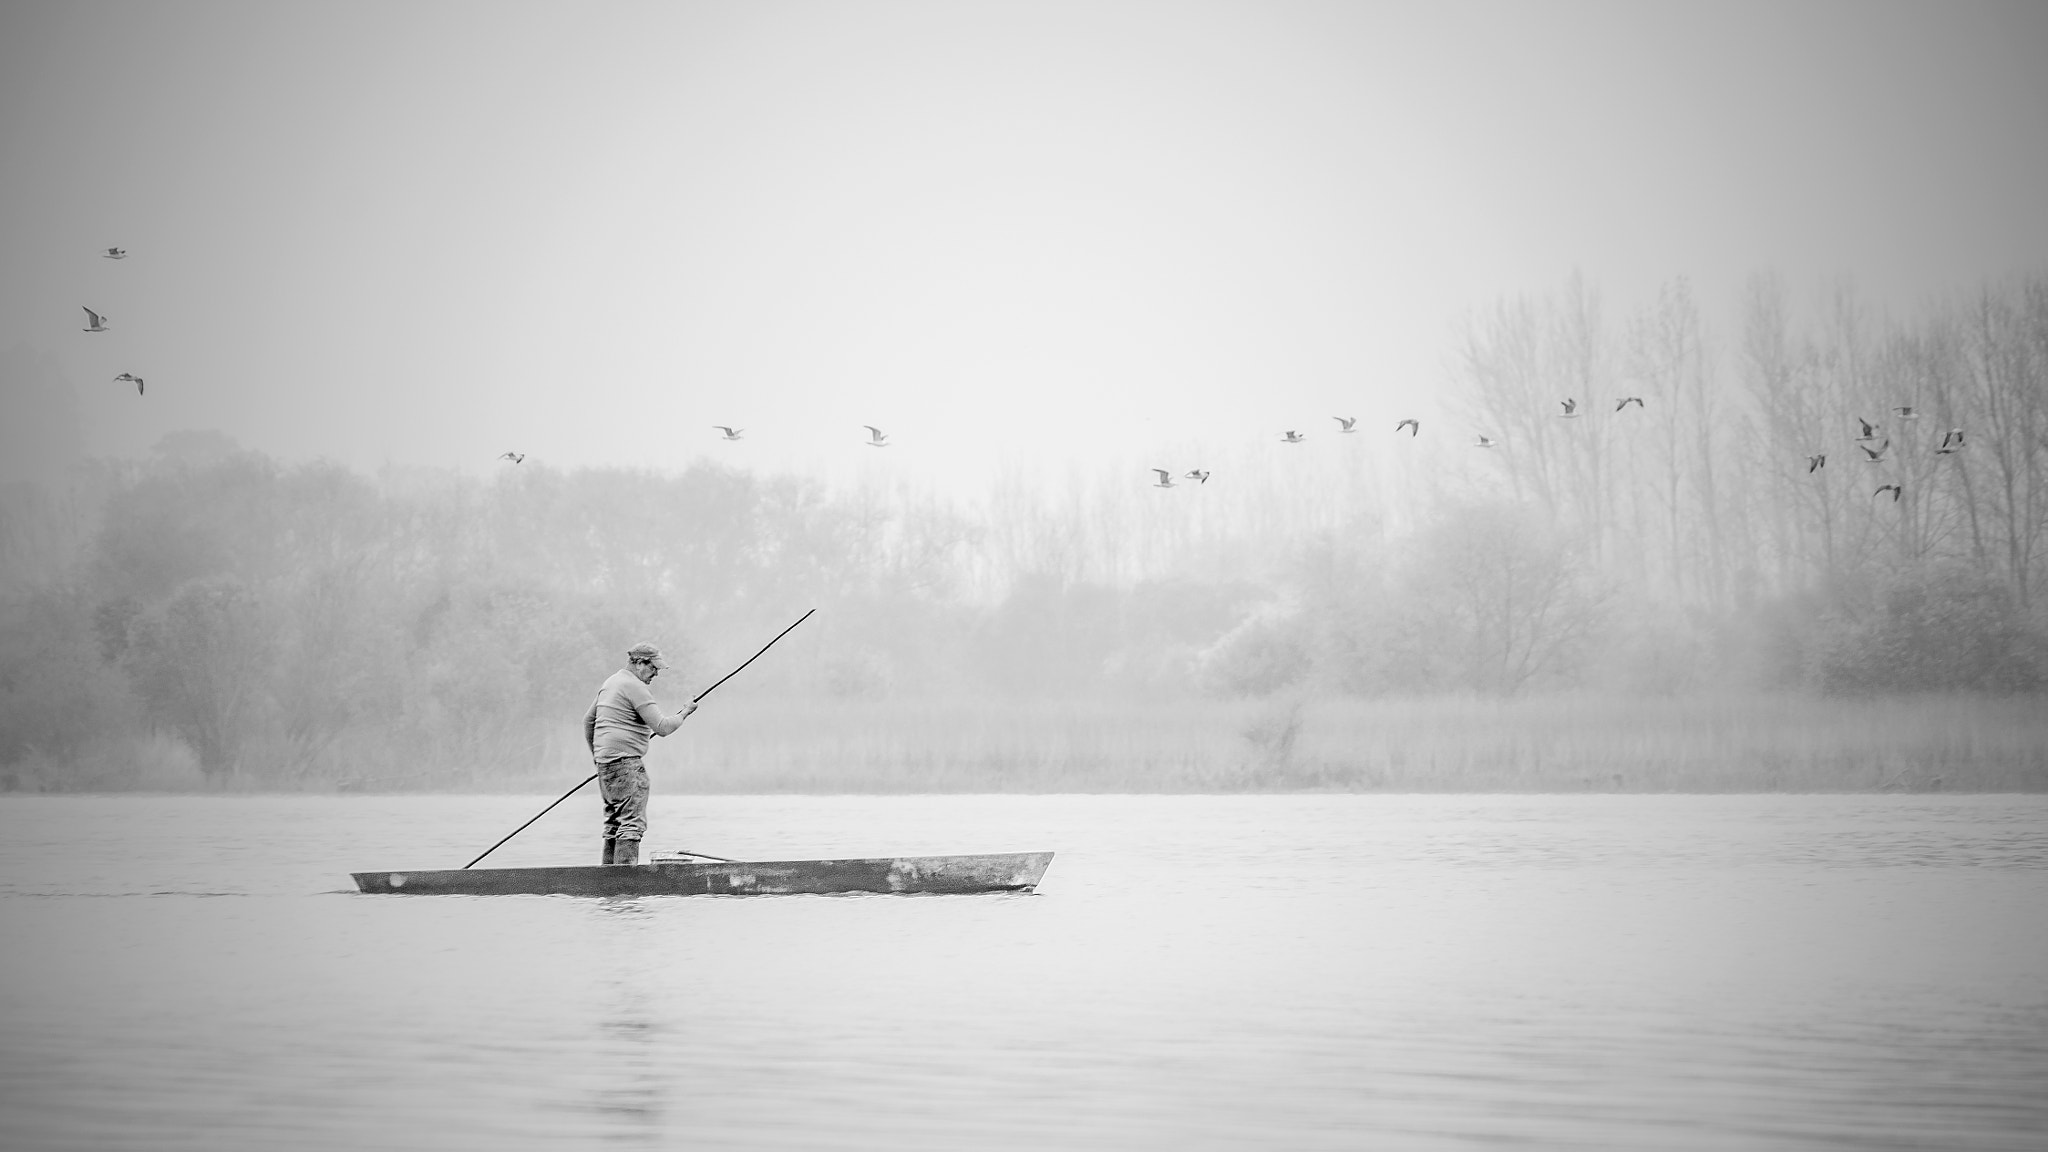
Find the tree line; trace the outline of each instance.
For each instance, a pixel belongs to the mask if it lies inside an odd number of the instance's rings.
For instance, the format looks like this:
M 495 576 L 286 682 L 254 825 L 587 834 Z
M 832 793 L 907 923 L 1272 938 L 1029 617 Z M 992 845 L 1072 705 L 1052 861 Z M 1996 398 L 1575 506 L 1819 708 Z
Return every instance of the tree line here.
M 1665 285 L 1654 301 L 1617 325 L 1605 320 L 1598 291 L 1577 276 L 1549 296 L 1504 301 L 1466 326 L 1457 362 L 1473 417 L 1509 430 L 1508 443 L 1488 458 L 1497 485 L 1573 533 L 1595 565 L 1641 600 L 1721 629 L 1725 620 L 1771 620 L 1781 659 L 1819 688 L 1856 690 L 2030 687 L 2039 683 L 2038 643 L 2048 531 L 2048 280 L 2037 277 L 1938 303 L 1906 321 L 1880 315 L 1839 284 L 1800 310 L 1779 278 L 1761 275 L 1748 284 L 1733 337 L 1716 336 L 1684 279 Z M 1594 404 L 1587 420 L 1556 419 L 1559 396 Z M 1651 398 L 1645 406 L 1616 413 L 1602 410 L 1627 394 Z
M 1316 456 L 1287 449 L 1223 459 L 1212 483 L 1164 494 L 1114 473 L 1008 477 L 978 503 L 903 484 L 847 487 L 702 463 L 679 472 L 509 466 L 491 479 L 399 468 L 368 476 L 327 462 L 287 464 L 202 433 L 169 438 L 149 461 L 86 463 L 61 482 L 10 483 L 0 500 L 0 782 L 22 787 L 115 785 L 120 747 L 153 740 L 182 748 L 208 780 L 459 787 L 563 757 L 594 685 L 641 638 L 670 648 L 679 682 L 703 684 L 810 606 L 821 611 L 785 657 L 748 670 L 749 690 L 803 700 L 1173 699 L 1612 691 L 2039 692 L 2048 681 L 2041 543 L 2048 528 L 2048 280 L 2030 279 L 1891 322 L 1839 290 L 1802 316 L 1775 279 L 1752 283 L 1733 337 L 1716 336 L 1683 280 L 1619 324 L 1606 321 L 1596 289 L 1576 276 L 1550 294 L 1507 300 L 1474 314 L 1457 344 L 1453 373 L 1463 418 L 1497 442 L 1482 450 L 1457 429 Z M 1890 440 L 1879 462 L 1858 446 L 1863 419 Z M 1950 429 L 1963 429 L 1964 451 L 1936 452 Z

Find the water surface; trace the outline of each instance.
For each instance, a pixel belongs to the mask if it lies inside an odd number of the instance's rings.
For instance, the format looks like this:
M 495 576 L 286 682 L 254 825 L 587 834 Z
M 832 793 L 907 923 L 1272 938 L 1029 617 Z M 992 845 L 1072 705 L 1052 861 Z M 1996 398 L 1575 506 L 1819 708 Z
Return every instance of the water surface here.
M 2048 1144 L 2048 801 L 2038 797 L 1299 796 L 657 797 L 649 846 L 764 859 L 1050 849 L 1058 854 L 1038 894 L 967 897 L 370 897 L 346 891 L 348 871 L 459 866 L 553 797 L 6 797 L 0 807 L 0 1148 L 26 1149 L 1105 1148 L 2039 1148 Z M 488 866 L 595 860 L 595 802 L 579 795 L 485 861 Z

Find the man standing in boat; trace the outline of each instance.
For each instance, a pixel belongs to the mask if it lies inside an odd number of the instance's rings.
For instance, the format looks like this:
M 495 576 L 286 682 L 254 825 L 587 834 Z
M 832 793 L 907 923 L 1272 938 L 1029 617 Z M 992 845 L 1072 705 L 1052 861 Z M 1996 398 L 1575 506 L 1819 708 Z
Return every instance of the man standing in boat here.
M 603 864 L 638 864 L 639 843 L 645 832 L 649 785 L 643 761 L 651 737 L 671 735 L 698 707 L 694 702 L 685 704 L 682 712 L 664 715 L 647 687 L 666 665 L 658 647 L 642 642 L 627 650 L 627 666 L 604 681 L 584 720 L 585 737 L 596 768 L 605 811 Z

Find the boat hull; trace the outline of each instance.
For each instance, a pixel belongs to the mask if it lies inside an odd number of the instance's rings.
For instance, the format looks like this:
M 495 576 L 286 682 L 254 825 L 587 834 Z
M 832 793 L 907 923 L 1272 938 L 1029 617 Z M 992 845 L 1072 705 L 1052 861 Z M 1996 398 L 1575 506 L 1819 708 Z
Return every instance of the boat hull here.
M 739 862 L 660 860 L 645 864 L 487 869 L 353 872 L 359 891 L 376 894 L 637 896 L 642 895 L 771 895 L 865 893 L 900 894 L 956 894 L 1032 891 L 1049 865 L 1053 852 L 803 861 Z

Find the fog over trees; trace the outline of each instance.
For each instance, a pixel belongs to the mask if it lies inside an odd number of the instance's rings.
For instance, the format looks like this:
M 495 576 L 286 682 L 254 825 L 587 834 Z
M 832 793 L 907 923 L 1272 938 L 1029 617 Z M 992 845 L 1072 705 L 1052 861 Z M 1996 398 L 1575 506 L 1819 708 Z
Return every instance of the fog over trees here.
M 1303 769 L 1315 709 L 1331 702 L 1495 701 L 1525 718 L 1559 700 L 1859 699 L 1890 694 L 2039 695 L 2048 684 L 2048 278 L 1982 288 L 1899 319 L 1876 314 L 1845 287 L 1814 296 L 1764 276 L 1750 284 L 1733 331 L 1716 331 L 1683 279 L 1632 315 L 1611 314 L 1595 285 L 1575 276 L 1547 293 L 1498 301 L 1470 315 L 1446 361 L 1463 417 L 1396 434 L 1397 413 L 1363 415 L 1355 435 L 1324 424 L 1295 446 L 1255 429 L 1243 445 L 1179 462 L 1213 471 L 1163 491 L 1126 466 L 1004 478 L 981 500 L 883 480 L 843 487 L 701 463 L 678 473 L 507 464 L 488 481 L 459 473 L 280 462 L 210 433 L 174 435 L 146 462 L 96 461 L 4 485 L 0 530 L 0 783 L 17 788 L 161 786 L 181 779 L 256 787 L 457 787 L 542 778 L 581 757 L 579 721 L 593 689 L 638 639 L 662 643 L 677 666 L 657 687 L 666 701 L 700 689 L 809 607 L 819 615 L 727 690 L 750 742 L 730 758 L 975 761 L 960 786 L 1089 785 L 1052 762 L 1150 762 L 1147 748 L 1075 750 L 1073 731 L 1032 718 L 1082 715 L 1164 734 L 1182 717 L 1230 716 L 1235 776 L 1175 776 L 1180 785 L 1424 785 L 1399 747 L 1340 771 L 1340 749 Z M 2037 746 L 2007 783 L 2048 786 Z M 858 717 L 867 747 L 816 717 Z M 980 734 L 918 745 L 917 734 L 948 727 Z M 17 352 L 7 371 L 33 375 L 35 358 Z M 820 786 L 893 786 L 868 776 Z

